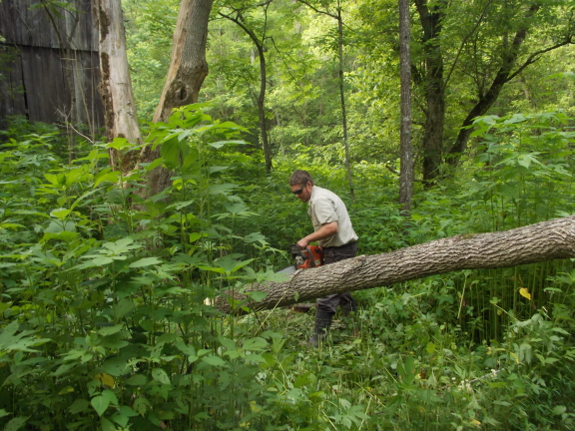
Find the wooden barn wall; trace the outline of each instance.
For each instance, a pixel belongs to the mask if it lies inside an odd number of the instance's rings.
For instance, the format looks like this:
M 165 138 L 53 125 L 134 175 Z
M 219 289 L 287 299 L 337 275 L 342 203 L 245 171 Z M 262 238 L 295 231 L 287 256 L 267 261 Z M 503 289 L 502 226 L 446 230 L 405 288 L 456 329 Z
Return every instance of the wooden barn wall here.
M 0 34 L 6 41 L 0 45 L 0 128 L 5 127 L 7 117 L 13 115 L 24 115 L 32 121 L 54 123 L 67 121 L 87 125 L 93 130 L 104 126 L 103 106 L 97 88 L 99 81 L 99 69 L 97 32 L 93 24 L 91 0 L 68 0 L 68 10 L 56 7 L 45 9 L 39 0 L 1 0 L 0 5 Z M 7 49 L 15 54 L 7 57 Z

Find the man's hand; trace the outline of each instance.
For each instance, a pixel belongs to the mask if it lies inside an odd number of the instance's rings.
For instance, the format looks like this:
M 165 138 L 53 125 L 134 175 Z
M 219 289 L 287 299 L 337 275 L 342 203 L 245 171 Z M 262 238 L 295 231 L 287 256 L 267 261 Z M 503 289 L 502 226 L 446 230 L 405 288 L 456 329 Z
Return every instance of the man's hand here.
M 300 249 L 304 249 L 308 246 L 309 242 L 310 241 L 306 240 L 307 237 L 298 241 L 297 244 Z
M 301 239 L 296 244 L 302 249 L 306 248 L 309 244 L 311 242 L 323 239 L 330 237 L 338 232 L 338 223 L 336 221 L 322 225 L 319 230 Z

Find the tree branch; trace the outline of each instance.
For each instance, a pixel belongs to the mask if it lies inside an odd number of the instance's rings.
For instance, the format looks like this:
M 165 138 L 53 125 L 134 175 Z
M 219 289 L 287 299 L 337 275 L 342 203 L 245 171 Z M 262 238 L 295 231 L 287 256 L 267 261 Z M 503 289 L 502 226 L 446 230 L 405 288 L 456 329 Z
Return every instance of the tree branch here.
M 491 1 L 488 1 L 483 10 L 480 16 L 472 30 L 465 36 L 461 43 L 457 53 L 449 71 L 444 81 L 442 91 L 443 92 L 447 86 L 447 84 L 454 69 L 456 65 L 461 52 L 467 41 L 475 32 L 483 20 L 488 8 L 491 4 Z
M 324 14 L 331 17 L 335 19 L 338 19 L 338 16 L 328 12 L 317 9 L 317 8 L 306 1 L 304 0 L 296 0 L 304 4 L 313 10 L 317 13 L 322 14 Z
M 512 74 L 507 78 L 507 82 L 511 81 L 514 78 L 522 72 L 525 68 L 539 60 L 542 55 L 546 53 L 559 48 L 566 45 L 574 43 L 571 35 L 567 40 L 559 43 L 551 47 L 544 49 L 538 51 L 529 56 L 527 60 Z

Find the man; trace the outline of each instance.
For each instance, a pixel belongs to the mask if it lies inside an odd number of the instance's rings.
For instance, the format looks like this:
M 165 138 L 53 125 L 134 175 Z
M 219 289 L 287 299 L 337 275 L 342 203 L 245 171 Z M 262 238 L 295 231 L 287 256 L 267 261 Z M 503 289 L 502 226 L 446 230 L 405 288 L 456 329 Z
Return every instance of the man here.
M 345 204 L 337 195 L 326 189 L 315 186 L 312 177 L 307 171 L 297 170 L 291 175 L 289 183 L 293 193 L 304 203 L 309 202 L 308 212 L 315 231 L 299 240 L 296 244 L 302 249 L 312 242 L 316 241 L 322 247 L 324 256 L 324 264 L 329 264 L 349 258 L 354 257 L 357 251 L 357 243 L 358 237 L 354 231 Z M 316 347 L 324 339 L 329 328 L 334 314 L 338 305 L 346 312 L 355 310 L 356 304 L 350 293 L 340 293 L 317 299 L 317 307 L 314 334 L 308 342 Z

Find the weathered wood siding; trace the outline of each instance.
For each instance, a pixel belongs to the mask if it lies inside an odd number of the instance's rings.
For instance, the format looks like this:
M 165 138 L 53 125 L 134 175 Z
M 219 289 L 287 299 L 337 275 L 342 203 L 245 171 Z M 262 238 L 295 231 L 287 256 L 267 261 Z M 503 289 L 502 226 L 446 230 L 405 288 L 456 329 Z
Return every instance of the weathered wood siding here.
M 83 123 L 94 129 L 104 126 L 103 107 L 97 89 L 99 81 L 99 69 L 97 32 L 93 23 L 91 0 L 69 0 L 66 9 L 49 5 L 48 0 L 1 0 L 0 5 L 0 35 L 5 39 L 0 52 L 0 128 L 9 115 L 25 115 L 31 120 L 51 123 L 69 121 L 76 124 Z

